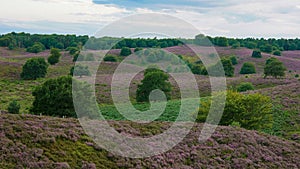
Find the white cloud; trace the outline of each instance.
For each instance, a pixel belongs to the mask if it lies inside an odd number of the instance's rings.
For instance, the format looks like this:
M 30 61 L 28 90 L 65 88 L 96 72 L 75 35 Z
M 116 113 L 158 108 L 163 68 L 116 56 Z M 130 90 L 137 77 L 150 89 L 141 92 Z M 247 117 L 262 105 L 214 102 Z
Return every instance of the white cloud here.
M 1 2 L 0 11 L 0 23 L 17 27 L 25 27 L 29 30 L 31 25 L 34 29 L 38 29 L 34 22 L 45 21 L 63 23 L 67 24 L 74 23 L 88 24 L 90 26 L 94 24 L 97 26 L 107 24 L 129 15 L 144 13 L 163 13 L 178 17 L 192 24 L 204 33 L 214 36 L 228 36 L 233 37 L 240 36 L 244 37 L 248 36 L 261 37 L 259 36 L 270 37 L 299 37 L 300 21 L 300 2 L 293 0 L 284 0 L 286 1 L 276 0 L 271 1 L 265 0 L 258 1 L 256 0 L 248 0 L 240 1 L 236 0 L 218 1 L 210 2 L 210 5 L 192 6 L 184 6 L 176 4 L 166 4 L 162 5 L 149 3 L 140 7 L 121 7 L 116 4 L 109 5 L 107 4 L 95 4 L 90 0 L 11 0 Z M 48 26 L 43 22 L 43 30 Z M 205 3 L 205 0 L 199 0 L 199 2 Z

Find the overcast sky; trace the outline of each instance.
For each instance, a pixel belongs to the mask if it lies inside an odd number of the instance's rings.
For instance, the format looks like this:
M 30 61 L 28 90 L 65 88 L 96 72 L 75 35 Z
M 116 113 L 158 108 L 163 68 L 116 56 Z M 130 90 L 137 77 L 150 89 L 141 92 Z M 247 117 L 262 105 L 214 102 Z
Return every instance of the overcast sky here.
M 300 0 L 196 0 L 100 0 L 6 0 L 1 2 L 0 11 L 0 32 L 1 34 L 13 31 L 19 32 L 23 31 L 33 33 L 54 33 L 85 34 L 92 35 L 102 27 L 129 15 L 145 13 L 162 13 L 177 17 L 188 22 L 207 35 L 214 36 L 241 37 L 273 37 L 278 38 L 282 37 L 289 38 L 293 38 L 300 37 Z

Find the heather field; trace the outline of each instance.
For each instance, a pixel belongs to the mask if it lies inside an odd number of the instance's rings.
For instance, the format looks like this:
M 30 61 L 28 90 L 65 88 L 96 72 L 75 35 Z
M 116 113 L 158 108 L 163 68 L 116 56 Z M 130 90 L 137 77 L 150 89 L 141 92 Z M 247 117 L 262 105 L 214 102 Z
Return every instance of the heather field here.
M 15 168 L 83 168 L 89 169 L 98 168 L 244 168 L 300 168 L 299 158 L 300 148 L 300 105 L 300 54 L 300 50 L 283 51 L 281 57 L 266 53 L 262 53 L 262 58 L 255 58 L 251 57 L 253 50 L 242 47 L 235 49 L 228 47 L 215 47 L 216 51 L 222 59 L 231 56 L 235 56 L 238 62 L 234 67 L 234 76 L 226 78 L 227 90 L 238 90 L 240 83 L 250 82 L 254 87 L 251 91 L 241 92 L 242 95 L 257 93 L 270 97 L 275 110 L 272 115 L 273 125 L 269 130 L 246 130 L 238 125 L 220 126 L 206 142 L 200 143 L 198 138 L 203 127 L 203 123 L 196 123 L 188 135 L 177 145 L 172 149 L 162 154 L 142 159 L 136 159 L 126 158 L 114 155 L 100 147 L 90 137 L 86 135 L 78 120 L 74 118 L 61 118 L 46 116 L 31 115 L 31 110 L 34 100 L 32 93 L 36 87 L 43 84 L 49 79 L 53 79 L 70 74 L 70 69 L 74 66 L 73 55 L 65 50 L 60 51 L 61 57 L 58 63 L 54 65 L 49 65 L 46 77 L 35 80 L 22 80 L 20 76 L 23 66 L 28 59 L 40 57 L 47 59 L 50 54 L 50 50 L 45 50 L 36 54 L 30 53 L 22 48 L 11 50 L 0 46 L 0 168 L 6 169 Z M 111 93 L 111 83 L 114 72 L 125 56 L 120 56 L 121 49 L 114 49 L 110 50 L 90 50 L 96 60 L 98 53 L 105 53 L 116 58 L 115 62 L 106 61 L 101 63 L 95 77 L 96 100 L 105 119 L 120 133 L 137 137 L 148 137 L 159 134 L 170 127 L 177 117 L 180 106 L 180 90 L 174 78 L 169 79 L 172 86 L 171 96 L 172 100 L 168 101 L 165 111 L 153 122 L 145 124 L 139 124 L 128 121 L 117 110 L 113 104 Z M 164 48 L 164 50 L 181 56 L 185 59 L 192 61 L 199 61 L 194 52 L 202 55 L 209 55 L 215 52 L 212 48 L 193 45 L 181 45 Z M 271 57 L 277 57 L 287 69 L 284 77 L 275 78 L 271 77 L 264 78 L 263 74 L 266 60 Z M 129 97 L 135 108 L 142 111 L 149 110 L 150 103 L 137 103 L 136 98 L 136 93 L 138 86 L 144 77 L 143 72 L 139 72 L 130 83 Z M 210 77 L 203 75 L 195 75 L 201 98 L 206 101 L 211 95 Z M 240 75 L 240 70 L 244 62 L 251 62 L 255 65 L 256 73 Z M 7 110 L 8 106 L 12 100 L 16 100 L 20 105 L 20 113 L 16 115 L 9 114 Z M 84 75 L 79 78 L 92 83 L 94 77 Z M 127 69 L 135 69 L 128 64 Z M 132 53 L 135 48 L 131 48 Z M 198 112 L 193 110 L 194 114 Z

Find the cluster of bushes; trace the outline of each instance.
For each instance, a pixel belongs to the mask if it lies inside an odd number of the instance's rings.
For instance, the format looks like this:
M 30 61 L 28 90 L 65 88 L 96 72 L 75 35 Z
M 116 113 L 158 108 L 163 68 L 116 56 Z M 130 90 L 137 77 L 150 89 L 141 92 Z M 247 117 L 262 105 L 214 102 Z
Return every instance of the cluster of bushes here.
M 272 125 L 272 116 L 273 106 L 270 98 L 266 96 L 259 94 L 250 94 L 246 95 L 231 91 L 227 91 L 226 100 L 224 111 L 221 119 L 219 125 L 235 125 L 237 124 L 242 127 L 247 129 L 254 130 L 261 130 L 270 128 Z M 202 100 L 197 117 L 197 122 L 205 122 L 210 109 L 211 99 Z M 219 102 L 214 104 L 220 104 Z
M 27 52 L 33 53 L 37 53 L 41 52 L 45 50 L 45 46 L 41 43 L 39 42 L 34 43 L 32 46 L 31 46 L 26 49 Z
M 60 56 L 61 58 L 60 50 L 56 48 L 51 48 L 50 55 L 48 58 L 48 63 L 52 65 L 54 65 L 59 62 Z

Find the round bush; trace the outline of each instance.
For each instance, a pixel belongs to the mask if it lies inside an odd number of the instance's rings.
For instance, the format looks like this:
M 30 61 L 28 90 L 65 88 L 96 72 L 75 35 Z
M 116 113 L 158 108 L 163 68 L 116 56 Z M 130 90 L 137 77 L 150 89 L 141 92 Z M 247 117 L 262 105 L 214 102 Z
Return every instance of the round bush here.
M 277 50 L 273 52 L 273 55 L 280 56 L 281 56 L 281 51 Z
M 246 82 L 245 82 L 241 83 L 241 84 L 237 86 L 237 91 L 240 92 L 244 92 L 250 90 L 254 90 L 254 85 L 253 87 L 252 83 Z
M 25 64 L 22 69 L 21 78 L 25 80 L 36 80 L 38 78 L 42 78 L 46 76 L 47 72 L 48 65 L 45 60 L 44 58 L 32 58 L 28 60 L 27 60 Z
M 121 50 L 120 55 L 123 56 L 128 56 L 132 53 L 130 48 L 128 47 L 123 47 Z
M 11 102 L 9 103 L 11 104 L 9 104 L 7 109 L 9 113 L 15 114 L 19 114 L 20 106 L 20 104 L 15 100 Z
M 245 62 L 242 67 L 240 71 L 240 74 L 252 74 L 256 73 L 255 67 L 253 63 L 247 62 Z

